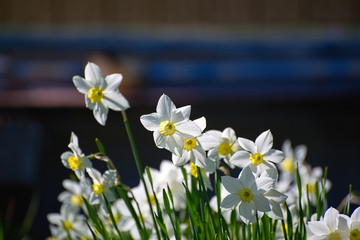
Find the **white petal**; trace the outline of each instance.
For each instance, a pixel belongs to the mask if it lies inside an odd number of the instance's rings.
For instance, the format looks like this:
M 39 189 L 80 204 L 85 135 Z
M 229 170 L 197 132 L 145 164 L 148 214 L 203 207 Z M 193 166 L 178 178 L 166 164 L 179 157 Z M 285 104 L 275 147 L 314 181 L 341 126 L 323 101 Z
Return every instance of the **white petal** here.
M 66 168 L 70 168 L 68 161 L 68 160 L 70 156 L 74 156 L 74 154 L 72 152 L 68 151 L 66 152 L 65 152 L 61 155 L 60 159 L 61 158 L 63 164 Z
M 197 139 L 203 148 L 208 151 L 209 150 L 213 148 L 214 148 L 218 147 L 220 143 L 219 139 L 214 136 L 210 134 L 205 133 L 205 134 L 200 135 Z
M 296 160 L 301 163 L 305 158 L 307 153 L 307 149 L 306 145 L 300 145 L 296 147 L 294 151 L 295 151 L 295 160 Z
M 61 218 L 60 214 L 56 213 L 51 213 L 47 215 L 47 218 L 50 223 L 56 225 L 61 226 L 62 222 L 62 218 Z
M 201 131 L 205 131 L 204 130 L 206 127 L 206 118 L 204 117 L 200 117 L 202 118 L 199 118 L 193 121 L 194 123 L 200 127 Z
M 175 125 L 174 123 L 176 132 L 177 132 L 185 139 L 190 139 L 199 136 L 201 133 L 201 129 L 193 122 L 189 120 L 190 121 L 183 122 L 176 124 Z
M 281 193 L 274 189 L 272 189 L 268 190 L 265 194 L 264 192 L 264 197 L 265 195 L 267 199 L 270 199 L 279 203 L 280 203 L 284 202 L 287 198 L 287 196 L 285 194 Z
M 245 167 L 241 172 L 238 177 L 241 183 L 246 187 L 248 187 L 255 183 L 255 177 L 252 172 L 250 168 L 249 167 Z
M 267 212 L 271 210 L 269 203 L 269 202 L 265 197 L 261 196 L 254 195 L 252 201 L 253 201 L 255 205 L 257 210 L 264 212 Z
M 91 102 L 91 101 L 88 97 L 88 93 L 87 95 L 86 93 L 85 98 L 86 107 L 90 109 L 91 110 L 93 110 L 96 104 Z
M 283 213 L 281 207 L 279 203 L 273 200 L 269 200 L 270 208 L 271 206 L 271 211 L 266 213 L 268 214 L 267 215 L 271 218 L 279 220 L 283 219 Z
M 266 191 L 270 190 L 270 188 L 274 186 L 274 179 L 273 179 L 269 177 L 261 177 L 256 179 L 256 185 L 258 189 L 262 189 Z
M 189 105 L 177 109 L 173 109 L 172 111 L 172 115 L 170 121 L 176 123 L 176 122 L 180 122 L 185 120 L 189 120 L 190 115 L 191 111 L 191 106 Z
M 278 150 L 272 149 L 266 153 L 263 157 L 264 160 L 270 161 L 276 163 L 281 163 L 285 158 L 285 156 L 283 152 Z
M 192 150 L 192 152 L 195 158 L 196 159 L 195 164 L 196 165 L 201 168 L 204 168 L 206 165 L 205 161 L 206 159 L 206 154 L 204 150 L 205 149 L 203 149 L 199 146 L 198 146 Z
M 182 152 L 184 143 L 184 139 L 179 134 L 175 133 L 172 135 L 167 137 L 166 149 L 167 149 L 172 152 L 172 153 L 177 155 L 180 156 L 182 155 Z
M 119 86 L 121 83 L 123 78 L 122 74 L 112 74 L 105 77 L 105 81 L 107 82 L 107 86 L 106 90 L 117 91 Z
M 174 154 L 172 154 L 172 161 L 175 166 L 182 166 L 188 162 L 188 160 L 184 155 L 184 153 L 182 156 L 178 156 Z
M 114 185 L 116 177 L 116 170 L 108 170 L 104 173 L 103 178 L 103 183 L 104 187 L 110 188 L 111 187 Z
M 256 138 L 255 143 L 255 144 L 257 148 L 257 152 L 261 154 L 265 154 L 266 153 L 272 148 L 273 144 L 273 137 L 270 131 L 271 130 L 268 130 L 262 133 Z
M 239 214 L 242 221 L 247 224 L 252 223 L 254 223 L 256 220 L 255 214 L 256 214 L 254 207 L 254 204 L 245 202 L 241 202 L 241 203 L 239 206 Z
M 142 115 L 140 118 L 141 123 L 142 123 L 145 128 L 150 131 L 154 131 L 159 129 L 159 126 L 162 121 L 158 113 L 150 113 L 152 114 Z
M 100 87 L 102 78 L 103 78 L 102 73 L 100 69 L 96 64 L 89 62 L 88 63 L 85 68 L 85 79 L 90 81 L 94 86 L 99 87 Z
M 230 194 L 224 198 L 220 205 L 221 208 L 226 209 L 231 209 L 237 206 L 240 202 L 240 198 L 238 194 L 236 193 L 232 193 Z
M 88 168 L 87 171 L 89 175 L 93 181 L 94 184 L 101 184 L 102 182 L 102 178 L 101 173 L 97 170 L 93 168 Z
M 351 220 L 354 221 L 360 221 L 360 207 L 357 207 L 353 212 L 351 216 Z
M 153 135 L 154 141 L 157 147 L 160 148 L 165 148 L 166 146 L 166 137 L 159 132 L 159 130 L 155 130 L 153 133 Z
M 104 95 L 101 101 L 104 105 L 111 109 L 115 111 L 122 111 L 128 109 L 130 106 L 127 100 L 121 93 L 117 92 L 108 91 L 104 91 Z
M 229 127 L 225 129 L 224 130 L 222 133 L 222 138 L 228 139 L 230 143 L 232 143 L 236 141 L 237 139 L 236 140 L 236 135 L 234 130 L 231 128 Z
M 245 150 L 252 153 L 252 154 L 256 153 L 256 147 L 254 142 L 250 140 L 244 138 L 240 138 L 239 136 L 238 141 L 239 145 Z
M 79 92 L 87 95 L 90 89 L 94 88 L 93 87 L 90 82 L 83 78 L 79 76 L 74 76 L 73 78 L 73 82 L 75 86 Z
M 249 152 L 243 151 L 239 151 L 233 154 L 229 161 L 232 164 L 238 167 L 243 168 L 250 164 L 251 162 L 249 158 L 250 158 L 251 154 Z
M 156 110 L 159 115 L 165 118 L 170 120 L 172 111 L 176 108 L 174 104 L 171 100 L 167 95 L 163 94 L 160 98 L 158 102 Z
M 290 140 L 286 139 L 283 144 L 282 146 L 282 150 L 287 158 L 289 158 L 294 160 L 294 155 Z
M 324 216 L 324 220 L 327 225 L 328 226 L 331 231 L 332 229 L 332 231 L 337 229 L 338 221 L 339 211 L 334 208 L 330 207 L 325 213 Z
M 105 126 L 106 120 L 107 120 L 108 108 L 107 108 L 100 102 L 101 103 L 96 103 L 94 108 L 93 110 L 93 114 L 95 118 L 101 125 Z
M 312 221 L 308 222 L 308 227 L 311 232 L 315 235 L 317 235 L 319 236 L 328 234 L 330 231 L 330 230 L 326 224 L 322 221 Z
M 222 176 L 221 178 L 221 182 L 226 190 L 230 193 L 236 193 L 242 189 L 246 187 L 244 186 L 243 186 L 239 180 L 239 179 L 228 176 Z

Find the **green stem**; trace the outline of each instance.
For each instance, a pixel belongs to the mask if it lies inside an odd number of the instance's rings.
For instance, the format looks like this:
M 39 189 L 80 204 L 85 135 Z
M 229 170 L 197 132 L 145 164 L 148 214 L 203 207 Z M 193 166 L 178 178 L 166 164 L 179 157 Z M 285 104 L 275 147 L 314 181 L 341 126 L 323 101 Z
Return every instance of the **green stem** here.
M 160 235 L 159 230 L 157 226 L 156 221 L 149 194 L 143 175 L 143 171 L 138 153 L 135 143 L 130 126 L 127 116 L 125 111 L 121 111 L 124 123 L 129 140 L 132 150 L 133 154 L 136 164 L 139 175 L 142 182 L 144 186 L 145 191 L 150 209 L 152 217 L 156 231 L 158 239 L 160 239 Z

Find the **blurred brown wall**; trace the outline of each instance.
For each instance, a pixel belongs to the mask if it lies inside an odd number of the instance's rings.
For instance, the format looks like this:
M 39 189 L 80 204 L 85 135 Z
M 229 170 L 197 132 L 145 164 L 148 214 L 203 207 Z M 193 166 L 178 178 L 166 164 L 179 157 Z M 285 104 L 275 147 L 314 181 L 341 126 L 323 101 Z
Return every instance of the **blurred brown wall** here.
M 77 0 L 73 1 L 63 0 L 0 0 L 0 24 L 22 24 L 66 24 L 81 24 L 85 23 L 102 24 L 195 24 L 193 23 L 218 25 L 231 24 L 297 24 L 301 25 L 314 24 L 358 24 L 360 20 L 360 0 L 354 0 L 231 0 L 107 0 Z

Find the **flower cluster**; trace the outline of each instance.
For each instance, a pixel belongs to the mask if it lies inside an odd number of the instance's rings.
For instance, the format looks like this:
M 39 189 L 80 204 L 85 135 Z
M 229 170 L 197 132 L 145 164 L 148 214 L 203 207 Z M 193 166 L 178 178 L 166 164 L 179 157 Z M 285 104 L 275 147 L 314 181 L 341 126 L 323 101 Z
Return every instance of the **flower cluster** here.
M 326 194 L 332 185 L 320 168 L 312 168 L 305 160 L 307 149 L 303 144 L 293 149 L 289 140 L 285 141 L 281 151 L 273 148 L 274 139 L 270 130 L 263 131 L 254 141 L 241 137 L 237 137 L 234 129 L 228 127 L 223 130 L 206 130 L 206 118 L 202 117 L 194 120 L 190 119 L 191 105 L 177 108 L 170 98 L 165 94 L 160 97 L 155 112 L 141 116 L 140 121 L 145 128 L 153 133 L 153 140 L 158 148 L 168 150 L 171 154 L 171 160 L 162 160 L 158 169 L 147 167 L 143 170 L 125 112 L 129 105 L 127 101 L 117 90 L 122 78 L 121 74 L 113 74 L 103 78 L 100 69 L 92 62 L 85 67 L 85 79 L 77 76 L 72 79 L 78 90 L 85 95 L 86 106 L 94 111 L 94 117 L 101 124 L 105 126 L 108 108 L 123 112 L 125 126 L 132 148 L 140 179 L 138 186 L 130 187 L 125 184 L 111 159 L 107 156 L 101 142 L 96 140 L 99 153 L 84 155 L 79 146 L 78 137 L 72 132 L 68 147 L 72 150 L 64 152 L 61 156 L 62 165 L 74 172 L 73 178 L 64 180 L 63 185 L 65 189 L 57 198 L 62 204 L 59 213 L 49 214 L 51 239 L 198 239 L 341 239 L 360 240 L 360 208 L 356 209 L 350 217 L 332 208 L 327 210 Z M 95 169 L 91 161 L 101 161 L 107 164 L 108 169 L 102 173 Z M 230 172 L 238 172 L 238 177 L 231 177 Z M 315 207 L 316 214 L 311 214 Z

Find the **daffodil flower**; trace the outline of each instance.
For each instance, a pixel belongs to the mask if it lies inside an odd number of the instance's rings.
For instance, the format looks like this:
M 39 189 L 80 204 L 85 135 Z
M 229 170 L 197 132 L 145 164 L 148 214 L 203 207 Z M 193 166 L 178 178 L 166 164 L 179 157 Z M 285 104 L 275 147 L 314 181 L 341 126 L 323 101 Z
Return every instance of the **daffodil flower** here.
M 91 168 L 92 169 L 87 169 L 87 172 L 91 178 L 93 182 L 91 195 L 89 200 L 90 204 L 101 204 L 101 206 L 106 213 L 108 211 L 107 210 L 103 196 L 105 196 L 109 202 L 111 202 L 115 200 L 115 196 L 110 188 L 115 185 L 116 174 L 116 170 L 106 170 L 102 176 L 101 173 L 95 169 Z
M 274 181 L 271 177 L 266 177 L 256 178 L 249 167 L 245 167 L 240 173 L 238 178 L 234 178 L 229 176 L 224 176 L 220 179 L 225 188 L 230 194 L 225 197 L 221 203 L 220 207 L 223 209 L 232 209 L 238 207 L 241 220 L 247 224 L 256 222 L 256 217 L 257 211 L 263 212 L 267 212 L 272 211 L 268 200 L 263 194 L 272 188 Z
M 323 218 L 318 221 L 312 221 L 308 222 L 307 227 L 307 239 L 311 240 L 332 239 L 350 239 L 349 234 L 346 217 L 345 215 L 341 214 L 334 208 L 330 207 L 325 213 Z
M 89 62 L 85 68 L 85 78 L 78 76 L 73 76 L 73 82 L 79 92 L 85 94 L 85 99 L 86 107 L 93 110 L 93 114 L 95 118 L 101 125 L 105 125 L 107 118 L 109 108 L 115 111 L 121 111 L 125 110 L 130 107 L 128 102 L 122 94 L 117 90 L 122 80 L 122 74 L 113 74 L 103 77 L 102 73 L 100 69 L 96 64 Z
M 84 204 L 83 197 L 86 199 L 89 199 L 91 192 L 90 193 L 91 186 L 87 178 L 83 178 L 79 183 L 73 181 L 69 179 L 65 179 L 62 184 L 66 191 L 63 192 L 59 194 L 58 199 L 59 201 L 72 207 L 76 210 L 79 210 L 81 207 L 85 213 L 86 212 L 86 208 Z
M 254 142 L 250 140 L 243 138 L 238 138 L 238 142 L 243 149 L 235 153 L 230 159 L 230 163 L 238 167 L 243 168 L 249 165 L 253 172 L 259 174 L 269 168 L 276 168 L 275 163 L 281 163 L 285 158 L 284 153 L 278 150 L 272 149 L 273 143 L 273 137 L 269 129 L 259 135 Z
M 83 215 L 79 215 L 76 211 L 75 213 L 72 208 L 67 205 L 63 204 L 60 209 L 60 213 L 51 213 L 47 215 L 48 221 L 56 227 L 56 231 L 52 231 L 53 233 L 56 232 L 56 237 L 59 239 L 68 239 L 69 237 L 73 239 L 79 239 L 84 233 L 88 232 L 88 228 L 85 224 Z
M 232 156 L 238 151 L 242 149 L 237 141 L 237 138 L 235 132 L 232 128 L 228 127 L 229 128 L 225 128 L 222 132 L 217 130 L 212 130 L 208 131 L 203 134 L 203 137 L 208 136 L 209 138 L 211 137 L 217 139 L 218 143 L 213 146 L 208 152 L 208 157 L 214 161 L 217 160 L 217 164 L 219 165 L 220 164 L 220 160 L 223 159 L 226 164 L 230 166 L 228 167 L 234 168 L 235 166 L 230 162 L 229 161 Z
M 72 132 L 70 142 L 68 146 L 72 151 L 72 152 L 68 151 L 63 153 L 60 157 L 64 166 L 74 171 L 77 177 L 80 179 L 84 177 L 84 172 L 86 168 L 91 168 L 92 164 L 90 160 L 83 154 L 79 146 L 78 142 L 78 138 L 75 133 Z
M 183 151 L 184 143 L 184 139 L 193 139 L 201 134 L 201 129 L 194 122 L 189 120 L 191 108 L 190 106 L 180 107 L 182 108 L 176 108 L 176 107 L 169 97 L 163 94 L 160 98 L 157 105 L 156 112 L 146 115 L 141 116 L 140 120 L 144 127 L 149 131 L 153 131 L 153 135 L 155 143 L 158 148 L 164 148 L 170 151 L 177 156 L 181 156 Z

